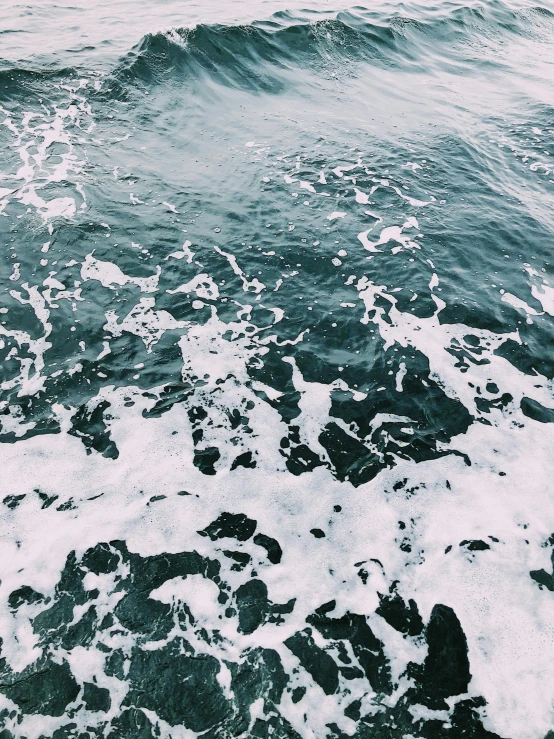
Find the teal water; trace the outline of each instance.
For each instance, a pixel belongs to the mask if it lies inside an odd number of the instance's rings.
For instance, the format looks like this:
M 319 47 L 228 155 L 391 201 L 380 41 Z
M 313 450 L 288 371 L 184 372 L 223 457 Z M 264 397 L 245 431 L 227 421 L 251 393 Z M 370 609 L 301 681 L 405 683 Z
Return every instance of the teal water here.
M 535 738 L 554 736 L 552 613 L 554 354 L 553 213 L 554 7 L 499 3 L 295 7 L 264 3 L 219 7 L 95 3 L 45 7 L 10 3 L 0 11 L 0 225 L 3 249 L 0 330 L 0 407 L 3 507 L 0 529 L 0 738 L 248 737 Z

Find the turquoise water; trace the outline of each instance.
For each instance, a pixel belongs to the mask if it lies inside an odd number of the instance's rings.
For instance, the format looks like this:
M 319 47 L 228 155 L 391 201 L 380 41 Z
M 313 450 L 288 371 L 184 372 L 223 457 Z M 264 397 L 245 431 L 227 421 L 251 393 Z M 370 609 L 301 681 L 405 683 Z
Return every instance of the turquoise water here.
M 2 517 L 0 527 L 0 738 L 341 737 L 539 739 L 554 736 L 552 599 L 554 363 L 552 237 L 554 8 L 530 4 L 472 3 L 288 6 L 265 2 L 206 8 L 174 3 L 21 5 L 11 2 L 0 10 L 0 227 L 3 246 L 0 339 Z

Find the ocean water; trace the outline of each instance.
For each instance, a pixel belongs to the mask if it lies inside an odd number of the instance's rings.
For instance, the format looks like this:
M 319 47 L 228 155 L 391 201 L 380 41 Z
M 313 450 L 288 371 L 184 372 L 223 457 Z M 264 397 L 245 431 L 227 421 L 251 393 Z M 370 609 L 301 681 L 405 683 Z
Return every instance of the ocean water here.
M 211 3 L 86 0 L 4 2 L 0 9 L 0 391 L 0 739 L 220 739 L 259 737 L 277 739 L 542 739 L 554 737 L 554 278 L 554 6 L 545 2 L 346 3 L 341 0 Z

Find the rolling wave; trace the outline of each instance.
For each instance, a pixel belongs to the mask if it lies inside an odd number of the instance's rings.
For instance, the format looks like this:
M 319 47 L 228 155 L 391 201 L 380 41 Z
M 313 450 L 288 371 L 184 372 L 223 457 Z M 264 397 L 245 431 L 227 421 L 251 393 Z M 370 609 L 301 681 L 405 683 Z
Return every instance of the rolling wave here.
M 437 57 L 451 59 L 462 64 L 475 59 L 474 44 L 500 43 L 508 36 L 532 37 L 553 26 L 554 14 L 550 9 L 540 6 L 517 11 L 497 2 L 469 7 L 415 11 L 411 17 L 397 12 L 388 16 L 358 8 L 351 12 L 340 12 L 335 19 L 314 19 L 313 15 L 300 17 L 284 12 L 275 14 L 270 21 L 234 26 L 216 25 L 198 25 L 194 28 L 181 28 L 145 35 L 114 70 L 114 78 L 121 86 L 123 93 L 126 84 L 156 84 L 170 78 L 184 82 L 204 81 L 208 78 L 221 85 L 253 91 L 279 92 L 297 69 L 320 72 L 328 65 L 335 67 L 364 61 L 376 66 L 393 66 L 409 70 L 432 63 Z

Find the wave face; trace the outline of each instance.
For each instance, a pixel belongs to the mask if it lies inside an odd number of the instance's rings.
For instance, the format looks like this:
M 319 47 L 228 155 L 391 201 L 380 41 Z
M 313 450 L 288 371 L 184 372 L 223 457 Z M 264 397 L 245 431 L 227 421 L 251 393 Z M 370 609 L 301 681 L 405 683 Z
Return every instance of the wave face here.
M 544 31 L 551 34 L 554 23 L 554 13 L 542 7 L 515 10 L 496 2 L 482 6 L 436 8 L 434 13 L 415 12 L 413 17 L 406 17 L 397 11 L 392 17 L 358 8 L 351 12 L 342 11 L 334 18 L 314 19 L 310 22 L 290 12 L 277 13 L 270 21 L 239 26 L 204 25 L 148 34 L 122 61 L 115 75 L 122 87 L 117 89 L 118 94 L 124 93 L 130 84 L 156 85 L 173 80 L 185 84 L 199 84 L 203 89 L 208 80 L 220 85 L 256 92 L 282 92 L 284 87 L 297 85 L 298 70 L 311 71 L 319 78 L 337 74 L 336 67 L 366 62 L 374 66 L 409 71 L 423 71 L 448 57 L 449 63 L 463 66 L 478 62 L 480 66 L 494 67 L 502 61 L 493 55 L 483 58 L 481 44 L 502 45 L 540 36 Z
M 203 23 L 148 34 L 107 69 L 113 44 L 94 41 L 101 31 L 82 25 L 81 47 L 53 53 L 44 27 L 29 31 L 28 57 L 0 61 L 0 227 L 4 252 L 0 298 L 0 503 L 0 738 L 5 739 L 226 739 L 233 737 L 360 739 L 553 739 L 554 502 L 552 498 L 554 398 L 554 278 L 552 269 L 554 144 L 551 49 L 554 33 L 551 8 L 494 3 L 286 11 L 245 24 Z

